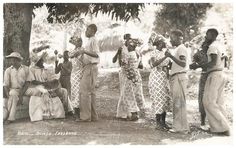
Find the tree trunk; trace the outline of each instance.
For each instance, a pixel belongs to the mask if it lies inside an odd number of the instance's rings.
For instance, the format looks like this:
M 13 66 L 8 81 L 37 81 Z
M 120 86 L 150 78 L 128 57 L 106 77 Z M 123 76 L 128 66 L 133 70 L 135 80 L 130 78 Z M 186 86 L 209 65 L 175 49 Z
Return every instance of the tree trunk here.
M 4 51 L 4 57 L 14 51 L 16 51 L 20 53 L 24 59 L 22 64 L 29 65 L 29 49 L 31 30 L 32 20 L 33 4 L 17 3 L 5 3 L 4 6 L 4 41 L 3 45 Z M 4 68 L 5 66 L 6 68 L 7 64 L 4 60 Z

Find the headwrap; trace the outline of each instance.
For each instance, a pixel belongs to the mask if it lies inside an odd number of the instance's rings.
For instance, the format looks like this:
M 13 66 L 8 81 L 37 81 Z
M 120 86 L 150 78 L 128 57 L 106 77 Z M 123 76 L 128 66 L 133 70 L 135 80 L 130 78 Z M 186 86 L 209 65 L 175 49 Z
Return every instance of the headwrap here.
M 44 62 L 48 56 L 48 53 L 45 51 L 41 52 L 37 52 L 39 53 L 31 52 L 30 57 L 32 63 L 36 64 L 39 60 L 43 58 Z
M 163 43 L 166 47 L 167 42 L 165 37 L 161 35 L 157 35 L 154 40 L 153 45 L 154 46 L 156 46 L 160 44 L 161 43 Z
M 74 33 L 70 39 L 69 42 L 75 45 L 76 44 L 81 40 L 81 30 L 78 28 Z

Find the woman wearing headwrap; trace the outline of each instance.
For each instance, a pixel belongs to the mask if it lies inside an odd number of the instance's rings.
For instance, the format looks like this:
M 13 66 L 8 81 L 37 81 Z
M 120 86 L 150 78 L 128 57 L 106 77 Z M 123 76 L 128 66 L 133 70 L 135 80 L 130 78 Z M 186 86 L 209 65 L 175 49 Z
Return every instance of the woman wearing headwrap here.
M 151 53 L 151 58 L 149 61 L 149 63 L 152 69 L 149 78 L 149 89 L 150 97 L 152 101 L 152 110 L 155 114 L 156 118 L 156 129 L 168 129 L 169 127 L 165 124 L 166 112 L 170 106 L 169 85 L 167 75 L 167 66 L 169 62 L 164 54 L 165 52 L 165 48 L 166 46 L 164 38 L 161 36 L 157 36 L 154 42 L 153 41 L 153 46 L 156 46 L 156 50 L 155 48 Z
M 139 61 L 140 56 L 135 50 L 138 41 L 130 38 L 126 40 L 125 44 L 126 45 L 122 47 L 121 52 L 121 62 L 120 83 L 121 87 L 120 85 L 121 90 L 119 102 L 118 101 L 117 113 L 116 117 L 121 119 L 124 120 L 129 120 L 133 121 L 138 120 L 138 112 L 140 109 L 142 113 L 144 112 L 145 104 L 143 93 L 142 85 L 142 81 L 140 73 L 138 69 L 140 61 L 140 59 Z
M 82 60 L 81 62 L 82 56 L 78 54 L 78 52 L 82 47 L 82 39 L 79 34 L 75 34 L 72 38 L 71 36 L 70 43 L 71 43 L 76 46 L 75 47 L 74 50 L 73 49 L 70 53 L 70 56 L 72 64 L 73 70 L 72 68 L 71 79 L 71 99 L 72 105 L 74 109 L 76 117 L 76 121 L 79 121 L 80 117 L 79 99 L 80 84 L 81 76 L 82 78 L 83 65 Z

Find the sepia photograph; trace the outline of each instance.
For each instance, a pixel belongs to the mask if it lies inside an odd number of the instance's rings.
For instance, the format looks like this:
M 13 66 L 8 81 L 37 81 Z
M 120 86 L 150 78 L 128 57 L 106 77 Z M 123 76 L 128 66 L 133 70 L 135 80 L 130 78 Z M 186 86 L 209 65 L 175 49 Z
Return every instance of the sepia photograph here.
M 2 9 L 2 73 L 2 118 L 2 145 L 142 145 L 224 145 L 233 146 L 234 142 L 233 128 L 233 84 L 234 80 L 233 73 L 233 8 L 234 4 L 229 2 L 222 3 L 206 2 L 202 3 L 196 2 L 147 2 L 113 1 L 103 2 L 89 1 L 78 1 L 69 2 L 40 2 L 36 3 L 24 2 L 2 2 Z

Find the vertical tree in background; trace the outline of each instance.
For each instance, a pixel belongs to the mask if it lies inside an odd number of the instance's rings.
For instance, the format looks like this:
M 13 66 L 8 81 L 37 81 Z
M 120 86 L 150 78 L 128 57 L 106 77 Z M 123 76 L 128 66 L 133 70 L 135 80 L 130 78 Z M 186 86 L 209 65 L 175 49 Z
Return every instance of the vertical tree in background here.
M 156 13 L 156 19 L 154 23 L 155 27 L 155 31 L 160 33 L 164 35 L 165 33 L 169 33 L 170 31 L 175 29 L 179 29 L 183 31 L 185 35 L 185 40 L 189 41 L 194 36 L 198 33 L 200 24 L 201 24 L 201 20 L 205 17 L 206 13 L 206 11 L 213 5 L 206 3 L 165 3 L 161 4 L 162 8 L 158 11 Z M 190 30 L 194 31 L 194 33 L 192 37 L 191 35 Z
M 29 52 L 27 52 L 29 49 L 29 43 L 31 31 L 32 19 L 33 5 L 31 4 L 21 4 L 7 3 L 5 4 L 4 5 L 4 40 L 3 44 L 4 50 L 3 52 L 5 56 L 9 54 L 14 51 L 15 51 L 19 52 L 24 58 L 24 62 L 23 60 L 24 65 L 29 63 L 28 58 L 24 57 L 29 57 Z
M 33 9 L 45 5 L 41 3 L 31 3 L 33 4 L 27 3 L 4 3 L 4 37 L 3 50 L 4 56 L 9 54 L 14 51 L 18 51 L 24 58 L 23 64 L 29 65 L 29 49 L 31 30 Z M 96 4 L 90 3 L 47 3 L 45 4 L 48 9 L 49 15 L 47 19 L 49 23 L 56 22 L 63 23 L 72 21 L 79 17 L 82 13 L 94 15 L 96 17 L 99 11 L 104 14 L 107 14 L 113 18 L 121 20 L 128 21 L 132 18 L 138 18 L 139 12 L 144 8 L 144 4 L 140 3 L 130 3 L 132 4 L 124 3 L 94 3 Z M 6 65 L 4 61 L 4 68 Z

